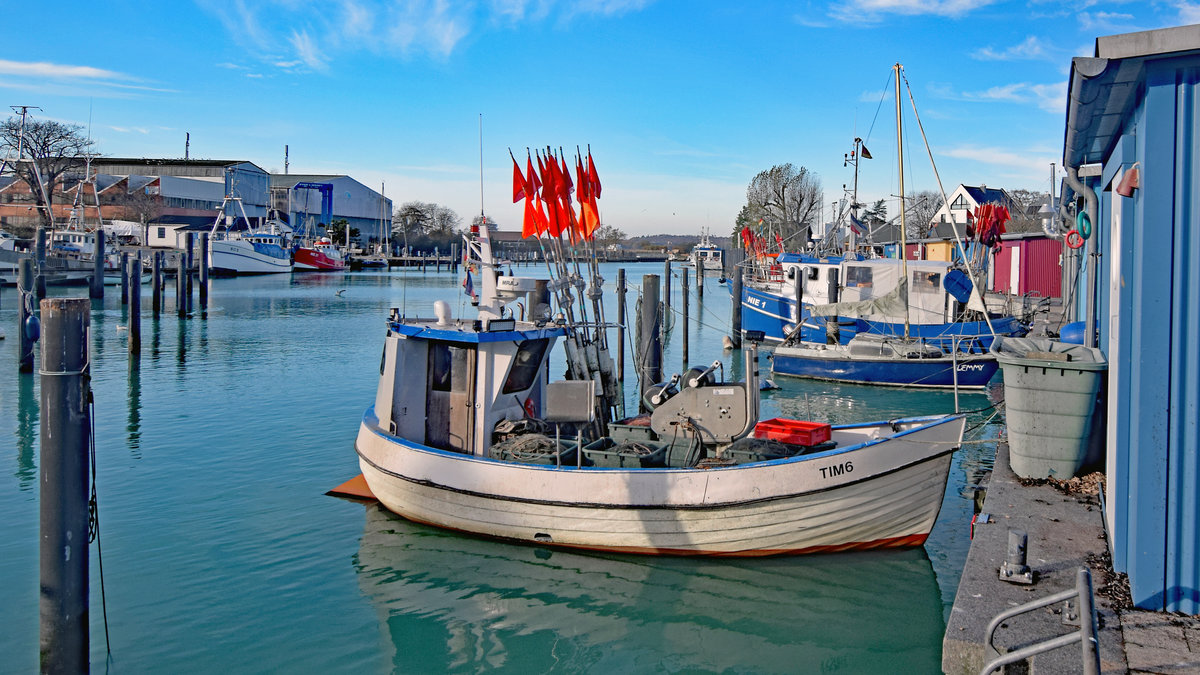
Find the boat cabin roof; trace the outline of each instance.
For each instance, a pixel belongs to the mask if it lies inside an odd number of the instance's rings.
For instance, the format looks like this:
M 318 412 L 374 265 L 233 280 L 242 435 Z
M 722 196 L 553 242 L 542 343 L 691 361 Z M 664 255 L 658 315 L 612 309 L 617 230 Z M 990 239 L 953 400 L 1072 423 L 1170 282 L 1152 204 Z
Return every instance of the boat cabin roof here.
M 388 326 L 392 332 L 410 338 L 474 344 L 497 342 L 512 342 L 542 338 L 559 337 L 566 335 L 565 327 L 551 324 L 539 327 L 530 322 L 518 321 L 513 322 L 514 329 L 488 330 L 489 326 L 478 320 L 452 320 L 443 324 L 434 319 L 405 319 L 401 321 L 391 321 Z M 493 319 L 492 322 L 504 321 L 507 326 L 513 319 L 497 320 Z

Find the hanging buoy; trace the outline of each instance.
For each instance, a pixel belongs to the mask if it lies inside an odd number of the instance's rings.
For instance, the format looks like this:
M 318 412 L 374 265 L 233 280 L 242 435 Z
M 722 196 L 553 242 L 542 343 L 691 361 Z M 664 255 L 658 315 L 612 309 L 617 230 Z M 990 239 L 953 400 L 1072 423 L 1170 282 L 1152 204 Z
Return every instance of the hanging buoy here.
M 1083 245 L 1084 239 L 1078 231 L 1072 228 L 1065 236 L 1065 242 L 1068 247 L 1072 249 L 1078 249 Z
M 1089 239 L 1092 232 L 1092 225 L 1090 219 L 1085 211 L 1080 211 L 1077 216 L 1077 230 L 1084 240 Z
M 40 337 L 40 322 L 36 315 L 31 314 L 26 319 L 24 328 L 26 336 L 31 342 L 37 342 Z

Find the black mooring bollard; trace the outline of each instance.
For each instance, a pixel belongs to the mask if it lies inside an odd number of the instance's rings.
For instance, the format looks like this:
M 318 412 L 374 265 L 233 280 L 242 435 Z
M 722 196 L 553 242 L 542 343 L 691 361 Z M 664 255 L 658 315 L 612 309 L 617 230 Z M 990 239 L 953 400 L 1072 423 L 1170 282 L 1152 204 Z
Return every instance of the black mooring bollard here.
M 185 298 L 187 270 L 186 265 L 186 255 L 181 253 L 177 257 L 176 298 L 177 317 L 182 318 L 186 318 L 186 302 Z
M 664 273 L 662 285 L 662 295 L 663 317 L 661 328 L 664 342 L 668 338 L 670 331 L 671 301 L 672 282 L 671 259 L 668 257 L 664 262 Z
M 618 321 L 617 334 L 618 338 L 617 361 L 617 378 L 618 382 L 624 383 L 625 355 L 625 338 L 627 321 L 626 298 L 627 287 L 626 278 L 626 272 L 625 268 L 619 268 L 617 273 L 616 292 L 618 315 Z
M 40 660 L 42 673 L 86 673 L 89 669 L 89 522 L 88 481 L 90 426 L 89 393 L 85 375 L 88 370 L 87 332 L 91 301 L 85 298 L 53 298 L 40 302 L 44 333 L 41 339 L 40 409 L 43 415 L 40 438 L 40 599 Z
M 743 287 L 744 251 L 735 248 L 732 276 L 732 317 L 731 338 L 734 349 L 740 349 L 742 341 L 742 303 Z M 796 283 L 801 283 L 799 279 Z
M 36 268 L 34 282 L 36 297 L 39 302 L 47 296 L 46 285 L 46 276 L 47 234 L 44 228 L 39 227 L 37 231 L 36 249 Z
M 186 267 L 187 273 L 185 289 L 185 313 L 190 316 L 193 312 L 193 280 L 194 252 L 194 242 L 195 238 L 194 233 L 188 233 L 186 240 Z

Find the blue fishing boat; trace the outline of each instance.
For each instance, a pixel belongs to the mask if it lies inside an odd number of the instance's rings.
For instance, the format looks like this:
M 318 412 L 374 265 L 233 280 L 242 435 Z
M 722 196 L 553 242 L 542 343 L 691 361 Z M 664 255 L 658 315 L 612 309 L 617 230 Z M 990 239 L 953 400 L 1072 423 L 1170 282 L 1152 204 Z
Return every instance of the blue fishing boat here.
M 921 340 L 907 340 L 862 333 L 845 344 L 787 343 L 776 348 L 773 356 L 772 369 L 773 374 L 852 383 L 907 387 L 983 389 L 997 372 L 998 364 L 992 355 L 978 352 L 978 341 L 959 340 L 959 348 L 946 350 Z

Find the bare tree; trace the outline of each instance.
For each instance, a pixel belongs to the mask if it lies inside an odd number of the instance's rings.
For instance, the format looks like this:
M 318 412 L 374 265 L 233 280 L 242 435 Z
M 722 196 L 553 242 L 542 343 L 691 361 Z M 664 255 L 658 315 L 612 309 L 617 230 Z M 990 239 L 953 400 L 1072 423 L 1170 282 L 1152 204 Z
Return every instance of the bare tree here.
M 747 189 L 747 204 L 739 218 L 747 217 L 753 222 L 761 220 L 778 230 L 783 239 L 793 247 L 802 247 L 807 243 L 809 234 L 819 215 L 819 210 L 824 198 L 819 177 L 805 167 L 796 167 L 789 162 L 761 172 L 752 179 Z
M 445 250 L 457 239 L 462 220 L 454 210 L 438 204 L 415 201 L 411 201 L 403 204 L 395 213 L 393 219 L 393 238 L 404 238 L 406 247 L 429 249 L 436 247 Z
M 625 232 L 611 225 L 603 225 L 597 229 L 594 235 L 594 239 L 598 246 L 605 247 L 612 245 L 619 244 L 627 238 Z
M 908 238 L 919 239 L 928 236 L 934 216 L 943 204 L 941 193 L 933 190 L 923 190 L 909 193 L 905 199 L 905 216 Z
M 1019 189 L 1007 191 L 1012 201 L 1009 207 L 1011 219 L 1005 229 L 1010 232 L 1036 232 L 1041 231 L 1041 216 L 1037 210 L 1049 201 L 1048 193 Z
M 28 185 L 39 213 L 42 225 L 49 227 L 52 223 L 51 212 L 55 190 L 60 178 L 66 171 L 85 165 L 85 156 L 94 143 L 83 133 L 83 127 L 50 120 L 34 120 L 29 118 L 11 117 L 0 125 L 0 146 L 13 161 L 25 157 L 33 162 L 16 162 L 15 170 Z

